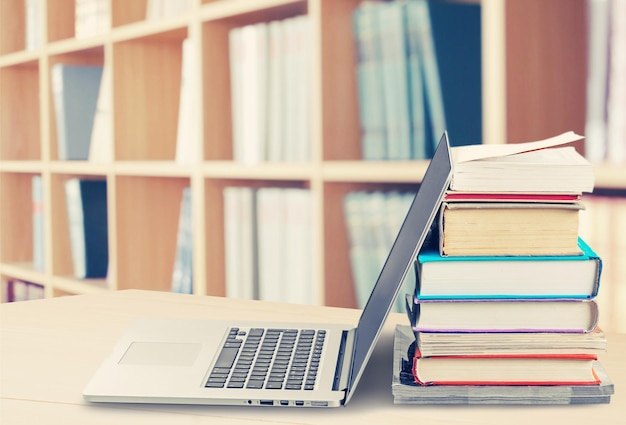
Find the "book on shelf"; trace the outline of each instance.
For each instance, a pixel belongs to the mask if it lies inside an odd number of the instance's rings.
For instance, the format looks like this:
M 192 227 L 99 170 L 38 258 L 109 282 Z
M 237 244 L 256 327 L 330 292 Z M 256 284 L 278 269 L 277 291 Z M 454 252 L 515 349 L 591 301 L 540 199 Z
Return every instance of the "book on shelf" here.
M 609 42 L 611 30 L 610 21 L 610 0 L 588 0 L 587 5 L 589 30 L 587 50 L 589 59 L 587 63 L 586 107 L 585 122 L 585 157 L 595 163 L 605 160 L 607 151 L 607 91 L 609 75 L 609 58 L 610 46 Z
M 596 385 L 441 385 L 421 385 L 416 382 L 413 373 L 413 361 L 416 343 L 415 336 L 411 328 L 405 325 L 396 325 L 394 339 L 392 390 L 394 404 L 485 404 L 550 405 L 585 404 L 609 403 L 611 396 L 614 392 L 614 386 L 599 361 L 593 361 L 592 367 L 600 382 Z
M 445 116 L 445 129 L 456 146 L 482 143 L 482 126 L 482 36 L 481 5 L 477 2 L 435 1 L 428 1 L 435 54 L 437 60 L 442 100 Z M 433 126 L 435 133 L 430 136 L 434 139 L 431 148 L 433 152 L 442 130 L 437 131 Z
M 610 44 L 610 68 L 609 72 L 607 108 L 607 158 L 611 164 L 625 165 L 626 161 L 626 48 L 626 7 L 623 1 L 611 1 Z
M 74 276 L 81 279 L 88 278 L 103 278 L 107 277 L 108 261 L 108 233 L 107 210 L 107 180 L 75 178 L 70 178 L 65 183 L 65 189 L 72 260 L 74 271 Z
M 198 91 L 197 67 L 196 58 L 198 53 L 195 48 L 194 41 L 190 38 L 186 38 L 182 43 L 181 78 L 180 94 L 178 116 L 175 161 L 180 164 L 191 164 L 201 160 L 199 125 L 201 120 L 199 116 L 199 108 L 196 107 L 197 103 L 196 95 Z
M 378 4 L 370 2 L 363 2 L 355 11 L 352 18 L 356 43 L 355 47 L 357 55 L 356 77 L 358 86 L 359 104 L 359 112 L 361 132 L 362 157 L 366 160 L 378 160 L 386 158 L 387 145 L 385 127 L 385 116 L 381 53 L 382 49 L 378 32 L 377 16 Z
M 225 293 L 228 298 L 258 299 L 257 270 L 257 251 L 254 247 L 256 246 L 256 196 L 253 188 L 249 187 L 230 186 L 223 189 L 224 213 L 225 276 L 226 282 Z
M 276 187 L 263 187 L 256 190 L 257 202 L 257 246 L 259 299 L 267 301 L 281 301 L 285 287 L 286 281 L 285 274 L 287 265 L 284 261 L 286 254 L 286 248 L 285 239 L 286 235 L 285 218 L 285 204 L 284 189 Z
M 423 299 L 488 298 L 593 298 L 598 294 L 602 267 L 602 258 L 580 237 L 577 244 L 583 255 L 552 256 L 444 256 L 436 249 L 427 249 L 420 252 L 415 263 L 417 279 L 417 297 Z
M 427 120 L 424 72 L 423 68 L 425 60 L 424 48 L 422 44 L 426 42 L 422 37 L 427 37 L 427 33 L 431 32 L 430 28 L 422 28 L 429 25 L 428 18 L 425 25 L 420 18 L 426 14 L 422 11 L 428 7 L 428 3 L 421 1 L 405 2 L 406 11 L 405 16 L 407 51 L 407 62 L 410 123 L 411 159 L 424 159 L 430 157 L 430 139 L 427 144 L 427 132 L 426 128 Z M 433 119 L 433 133 L 442 134 L 446 124 L 435 124 Z M 443 117 L 443 110 L 441 104 L 441 117 Z M 438 81 L 436 87 L 440 87 Z
M 101 79 L 93 122 L 88 157 L 89 161 L 97 163 L 111 163 L 113 159 L 113 110 L 112 97 L 113 93 L 112 82 L 112 78 L 110 66 L 105 65 L 102 69 Z
M 587 68 L 585 135 L 585 155 L 591 162 L 598 163 L 605 161 L 615 164 L 624 164 L 626 160 L 626 112 L 626 104 L 624 100 L 626 93 L 626 32 L 624 28 L 626 21 L 626 9 L 622 1 L 590 0 L 587 4 L 589 30 L 587 52 L 589 58 Z
M 583 138 L 571 131 L 550 138 L 534 142 L 491 145 L 486 144 L 452 147 L 453 172 L 450 191 L 487 192 L 505 193 L 512 192 L 541 193 L 545 192 L 568 193 L 578 194 L 592 191 L 594 186 L 594 174 L 592 164 L 579 154 L 570 146 L 560 146 Z
M 226 187 L 223 192 L 225 225 L 224 232 L 226 283 L 226 296 L 237 298 L 254 298 L 263 300 L 301 304 L 317 303 L 317 294 L 314 287 L 313 274 L 314 257 L 313 245 L 314 241 L 311 224 L 313 219 L 312 198 L 308 189 L 292 188 L 264 187 L 256 189 L 248 187 Z
M 314 240 L 312 228 L 313 220 L 313 205 L 311 192 L 307 189 L 293 188 L 286 188 L 282 190 L 285 198 L 284 244 L 285 248 L 283 262 L 285 270 L 285 279 L 283 301 L 291 303 L 302 303 L 313 304 L 317 303 L 317 293 L 314 280 Z
M 257 247 L 259 299 L 301 304 L 311 304 L 317 301 L 313 280 L 313 237 L 311 228 L 312 218 L 312 199 L 309 189 L 264 187 L 257 190 Z
M 233 159 L 244 164 L 255 164 L 261 162 L 266 147 L 267 121 L 267 68 L 268 28 L 265 22 L 232 29 L 229 34 L 231 85 L 231 93 L 233 148 Z
M 284 73 L 289 85 L 283 91 L 291 101 L 293 105 L 293 121 L 285 122 L 287 126 L 286 137 L 284 141 L 285 155 L 284 160 L 290 162 L 305 162 L 311 160 L 312 154 L 310 114 L 311 90 L 311 39 L 310 18 L 306 15 L 300 15 L 283 21 L 287 24 L 287 30 L 282 34 L 287 38 L 286 59 L 287 68 Z
M 383 266 L 389 252 L 412 200 L 411 194 L 394 191 L 353 191 L 345 195 L 343 202 L 344 214 L 349 246 L 349 255 L 358 308 L 363 308 Z M 415 287 L 415 275 L 408 273 L 403 285 L 406 289 Z M 403 295 L 399 295 L 395 306 L 398 311 L 403 310 L 404 301 Z
M 25 46 L 26 50 L 37 50 L 42 44 L 42 29 L 40 23 L 42 10 L 41 9 L 41 4 L 40 0 L 25 0 L 25 29 L 26 27 L 25 36 Z
M 387 156 L 383 159 L 394 160 L 406 160 L 411 159 L 411 130 L 408 82 L 408 71 L 405 8 L 403 2 L 393 1 L 379 4 L 376 14 L 381 47 L 382 74 L 384 90 L 385 125 L 387 145 Z
M 407 12 L 407 24 L 409 39 L 409 58 L 418 62 L 423 84 L 423 118 L 424 126 L 422 130 L 424 139 L 423 154 L 426 158 L 431 157 L 437 144 L 439 137 L 447 128 L 441 80 L 433 30 L 430 9 L 431 2 L 424 0 L 406 2 Z M 416 155 L 416 159 L 420 159 L 422 154 L 415 139 L 420 119 L 419 114 L 419 100 L 413 95 L 411 106 L 414 130 L 414 151 Z M 417 76 L 416 68 L 410 62 L 409 67 L 411 74 L 411 85 Z M 417 55 L 412 51 L 417 48 Z
M 193 244 L 191 196 L 191 187 L 185 187 L 182 192 L 178 225 L 176 244 L 176 254 L 173 268 L 171 288 L 173 292 L 190 294 L 193 293 Z
M 562 332 L 582 333 L 590 332 L 596 328 L 599 319 L 598 306 L 594 300 L 554 299 L 531 300 L 527 299 L 474 299 L 426 300 L 415 298 L 409 314 L 415 331 L 422 332 Z
M 304 15 L 277 21 L 265 22 L 234 28 L 229 32 L 229 49 L 233 159 L 244 164 L 256 164 L 267 161 L 278 162 L 286 161 L 301 162 L 311 160 L 311 147 L 309 109 L 310 97 L 310 39 L 309 18 Z
M 45 298 L 45 289 L 43 285 L 18 279 L 7 278 L 2 280 L 2 298 L 3 302 L 14 302 L 34 300 Z
M 270 21 L 268 25 L 268 112 L 267 147 L 266 150 L 267 160 L 271 162 L 278 162 L 283 160 L 284 156 L 284 148 L 287 138 L 285 121 L 288 114 L 293 112 L 287 108 L 286 96 L 289 88 L 285 82 L 288 77 L 294 78 L 292 74 L 288 74 L 286 63 L 286 25 L 280 21 Z
M 480 143 L 482 139 L 482 121 L 481 42 L 480 5 L 455 2 L 434 2 L 423 0 L 412 1 L 364 2 L 353 12 L 353 30 L 357 55 L 356 77 L 358 82 L 359 112 L 363 158 L 367 160 L 401 160 L 430 158 L 442 132 L 446 129 L 457 144 Z
M 472 256 L 553 255 L 580 255 L 581 251 L 578 242 L 579 212 L 583 207 L 581 202 L 563 203 L 526 202 L 510 203 L 478 202 L 443 202 L 439 216 L 439 250 L 443 256 Z
M 34 175 L 32 178 L 32 204 L 33 248 L 33 266 L 35 270 L 41 271 L 45 271 L 45 257 L 44 224 L 43 185 L 43 179 L 41 175 Z
M 87 160 L 89 156 L 90 145 L 102 74 L 102 66 L 79 65 L 58 63 L 53 65 L 51 71 L 52 89 L 57 136 L 58 160 Z
M 111 4 L 110 0 L 75 0 L 75 38 L 87 38 L 103 34 L 109 31 L 111 27 L 111 12 L 110 8 Z
M 191 2 L 188 0 L 147 0 L 146 7 L 146 20 L 153 20 L 179 16 L 189 11 L 191 7 Z

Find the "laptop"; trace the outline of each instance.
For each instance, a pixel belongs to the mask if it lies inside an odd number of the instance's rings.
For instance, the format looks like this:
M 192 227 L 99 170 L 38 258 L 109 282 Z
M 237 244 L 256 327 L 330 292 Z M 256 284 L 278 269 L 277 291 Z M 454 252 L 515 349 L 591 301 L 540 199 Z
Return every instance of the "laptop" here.
M 356 327 L 338 324 L 243 322 L 191 319 L 144 318 L 133 322 L 82 392 L 84 399 L 91 402 L 189 404 L 256 406 L 333 407 L 347 404 L 353 395 L 406 275 L 424 242 L 450 182 L 452 169 L 448 137 L 444 132 L 436 150 Z

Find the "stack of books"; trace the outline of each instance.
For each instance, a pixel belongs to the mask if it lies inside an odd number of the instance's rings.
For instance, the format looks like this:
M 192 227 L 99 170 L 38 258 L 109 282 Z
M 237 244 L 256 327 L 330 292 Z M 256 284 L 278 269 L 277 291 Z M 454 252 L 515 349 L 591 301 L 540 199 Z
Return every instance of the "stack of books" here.
M 606 339 L 598 324 L 598 307 L 594 300 L 599 289 L 602 260 L 578 234 L 578 215 L 582 207 L 581 193 L 593 191 L 593 170 L 590 164 L 571 147 L 559 146 L 581 138 L 571 132 L 544 141 L 513 145 L 460 147 L 453 149 L 453 177 L 439 214 L 437 243 L 422 249 L 415 263 L 417 282 L 415 294 L 407 305 L 414 334 L 408 353 L 404 344 L 405 361 L 398 357 L 394 393 L 397 403 L 508 403 L 531 404 L 607 403 L 614 389 L 596 358 L 606 348 Z M 399 329 L 397 338 L 402 341 L 405 330 Z

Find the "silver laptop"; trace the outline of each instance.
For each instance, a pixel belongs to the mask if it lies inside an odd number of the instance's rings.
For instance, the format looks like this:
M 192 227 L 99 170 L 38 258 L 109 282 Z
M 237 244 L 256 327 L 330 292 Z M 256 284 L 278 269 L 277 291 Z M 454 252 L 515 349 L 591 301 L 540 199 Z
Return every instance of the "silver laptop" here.
M 451 178 L 451 160 L 448 139 L 444 133 L 360 318 L 357 327 L 305 323 L 229 322 L 210 320 L 142 319 L 133 323 L 83 391 L 86 401 L 103 402 L 276 406 L 332 407 L 346 404 L 352 397 L 385 322 L 405 278 L 430 229 Z

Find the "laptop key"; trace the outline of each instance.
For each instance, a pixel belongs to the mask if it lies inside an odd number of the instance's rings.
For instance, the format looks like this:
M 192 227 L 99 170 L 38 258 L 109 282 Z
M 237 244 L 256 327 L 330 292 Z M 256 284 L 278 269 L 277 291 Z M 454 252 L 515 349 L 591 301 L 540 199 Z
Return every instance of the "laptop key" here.
M 259 389 L 263 388 L 264 381 L 262 380 L 249 380 L 246 386 L 246 388 Z
M 231 368 L 233 364 L 238 353 L 239 349 L 238 347 L 223 347 L 214 367 L 225 368 Z
M 225 384 L 224 382 L 207 382 L 205 385 L 206 388 L 224 388 Z

